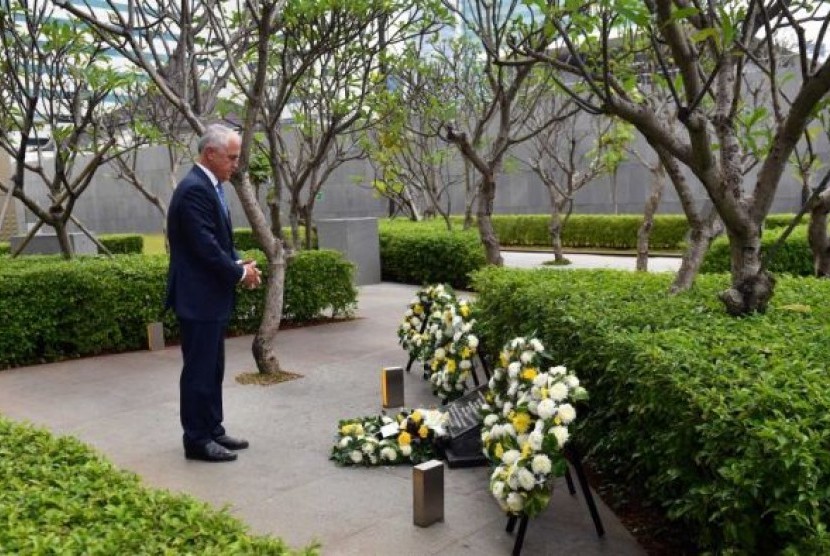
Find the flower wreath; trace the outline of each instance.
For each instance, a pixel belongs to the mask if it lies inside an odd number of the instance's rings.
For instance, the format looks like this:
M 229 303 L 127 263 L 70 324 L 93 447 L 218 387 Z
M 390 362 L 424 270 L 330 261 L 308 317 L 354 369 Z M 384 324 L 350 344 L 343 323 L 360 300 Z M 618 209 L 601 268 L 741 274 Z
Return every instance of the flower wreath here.
M 402 410 L 394 417 L 383 415 L 344 420 L 339 422 L 338 435 L 332 450 L 330 458 L 339 464 L 347 466 L 358 465 L 370 466 L 409 463 L 417 464 L 435 458 L 438 451 L 442 450 L 447 435 L 448 415 L 438 410 L 417 409 L 413 411 Z
M 428 318 L 428 311 L 455 301 L 455 295 L 450 288 L 441 284 L 422 287 L 410 302 L 404 317 L 397 330 L 399 344 L 409 353 L 411 358 L 426 361 L 432 351 L 428 347 L 428 339 L 421 331 L 424 320 Z
M 483 451 L 494 467 L 490 480 L 490 490 L 504 511 L 512 515 L 536 516 L 546 508 L 550 498 L 552 478 L 565 474 L 567 466 L 562 449 L 569 437 L 568 427 L 576 417 L 576 410 L 570 402 L 587 399 L 587 393 L 579 384 L 578 378 L 563 366 L 554 366 L 543 372 L 544 347 L 538 339 L 527 339 L 519 337 L 509 342 L 500 354 L 500 366 L 494 370 L 482 410 L 483 419 L 482 436 Z
M 427 327 L 427 332 L 432 342 L 432 355 L 428 363 L 430 374 L 429 379 L 433 387 L 433 392 L 444 402 L 453 400 L 463 395 L 467 387 L 467 379 L 471 374 L 473 367 L 473 358 L 477 351 L 479 340 L 472 332 L 475 320 L 470 318 L 472 311 L 468 301 L 462 299 L 455 304 L 446 304 L 441 311 L 431 312 Z

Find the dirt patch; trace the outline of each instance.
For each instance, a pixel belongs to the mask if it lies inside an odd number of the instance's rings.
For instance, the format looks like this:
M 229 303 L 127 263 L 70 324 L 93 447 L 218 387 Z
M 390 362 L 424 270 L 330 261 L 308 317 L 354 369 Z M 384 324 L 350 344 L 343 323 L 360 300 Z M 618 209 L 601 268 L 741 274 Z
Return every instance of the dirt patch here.
M 303 375 L 287 371 L 269 373 L 249 372 L 243 372 L 235 376 L 236 382 L 245 385 L 253 384 L 263 386 L 268 386 L 301 378 Z

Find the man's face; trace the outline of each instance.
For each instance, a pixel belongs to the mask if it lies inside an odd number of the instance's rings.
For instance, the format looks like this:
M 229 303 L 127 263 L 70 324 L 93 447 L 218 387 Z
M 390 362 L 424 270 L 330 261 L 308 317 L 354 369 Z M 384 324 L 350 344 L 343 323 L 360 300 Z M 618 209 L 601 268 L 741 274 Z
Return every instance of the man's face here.
M 227 147 L 217 146 L 211 146 L 206 148 L 204 152 L 203 162 L 206 167 L 211 170 L 220 182 L 227 182 L 236 170 L 238 166 L 240 151 L 240 141 L 238 137 L 232 137 L 229 141 Z

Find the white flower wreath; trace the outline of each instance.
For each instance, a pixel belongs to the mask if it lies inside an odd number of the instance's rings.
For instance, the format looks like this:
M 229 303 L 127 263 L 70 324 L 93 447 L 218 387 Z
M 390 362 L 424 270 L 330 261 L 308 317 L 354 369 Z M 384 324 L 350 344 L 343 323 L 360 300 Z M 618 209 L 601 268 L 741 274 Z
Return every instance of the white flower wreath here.
M 434 393 L 444 401 L 450 401 L 463 395 L 467 387 L 467 379 L 473 371 L 473 359 L 477 352 L 479 340 L 472 332 L 476 320 L 470 318 L 472 311 L 469 301 L 461 300 L 454 304 L 446 304 L 441 311 L 433 311 L 428 321 L 427 332 L 433 344 L 432 356 L 427 365 L 431 372 L 429 377 Z
M 482 410 L 483 417 L 482 438 L 483 451 L 494 467 L 490 480 L 490 490 L 502 508 L 509 514 L 534 517 L 545 509 L 550 499 L 552 478 L 565 474 L 567 465 L 562 450 L 569 437 L 568 426 L 576 419 L 576 411 L 571 402 L 586 399 L 588 394 L 579 384 L 578 378 L 563 366 L 556 366 L 543 370 L 544 347 L 538 339 L 527 339 L 519 337 L 510 341 L 500 354 L 500 366 L 494 370 Z
M 432 349 L 430 345 L 429 336 L 421 331 L 431 311 L 455 301 L 455 294 L 446 286 L 439 284 L 421 288 L 410 302 L 403 319 L 398 328 L 397 332 L 399 343 L 410 355 L 413 360 L 420 360 L 426 362 L 431 355 Z

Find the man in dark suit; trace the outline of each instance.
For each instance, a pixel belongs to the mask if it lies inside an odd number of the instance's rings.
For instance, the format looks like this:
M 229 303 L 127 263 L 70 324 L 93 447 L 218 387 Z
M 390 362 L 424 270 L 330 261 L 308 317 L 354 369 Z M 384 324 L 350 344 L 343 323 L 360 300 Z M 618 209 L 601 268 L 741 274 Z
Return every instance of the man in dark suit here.
M 236 285 L 253 288 L 260 284 L 260 273 L 253 261 L 242 261 L 233 246 L 231 223 L 222 185 L 236 171 L 240 152 L 240 139 L 237 133 L 221 125 L 211 125 L 198 142 L 199 158 L 193 168 L 179 183 L 170 202 L 167 224 L 170 253 L 166 306 L 173 309 L 180 323 L 183 366 L 180 382 L 180 409 L 185 457 L 214 462 L 236 460 L 237 454 L 232 451 L 248 448 L 248 441 L 227 435 L 223 426 L 222 385 L 224 374 L 224 335 L 233 308 Z

